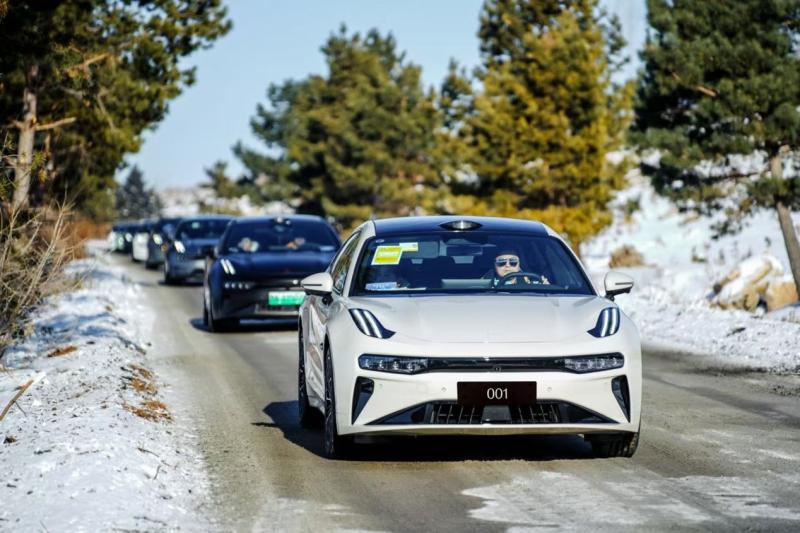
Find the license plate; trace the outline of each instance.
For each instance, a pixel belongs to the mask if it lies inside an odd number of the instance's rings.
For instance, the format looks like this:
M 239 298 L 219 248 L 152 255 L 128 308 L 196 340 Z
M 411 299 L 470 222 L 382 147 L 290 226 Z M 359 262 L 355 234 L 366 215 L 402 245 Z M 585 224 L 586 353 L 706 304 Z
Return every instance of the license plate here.
M 487 405 L 533 405 L 536 401 L 536 382 L 458 382 L 457 387 L 457 394 L 458 404 L 474 406 Z
M 282 291 L 280 292 L 269 292 L 268 297 L 268 305 L 273 306 L 289 306 L 294 305 L 299 306 L 303 301 L 306 294 L 302 291 Z

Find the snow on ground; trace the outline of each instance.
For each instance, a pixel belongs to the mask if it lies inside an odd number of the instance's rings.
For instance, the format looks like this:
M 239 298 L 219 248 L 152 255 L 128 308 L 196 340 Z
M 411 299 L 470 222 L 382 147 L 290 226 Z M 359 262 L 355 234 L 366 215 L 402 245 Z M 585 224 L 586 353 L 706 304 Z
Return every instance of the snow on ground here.
M 140 288 L 125 277 L 123 271 L 99 258 L 72 262 L 67 271 L 80 280 L 80 289 L 49 299 L 32 318 L 33 335 L 9 350 L 0 362 L 6 367 L 0 373 L 0 411 L 8 404 L 17 386 L 39 377 L 0 423 L 0 531 L 63 531 L 208 529 L 208 525 L 199 508 L 209 492 L 205 471 L 192 432 L 179 417 L 173 419 L 170 405 L 164 405 L 159 382 L 148 367 L 146 337 L 154 325 L 143 302 Z
M 598 287 L 602 287 L 602 275 L 607 271 L 611 252 L 623 245 L 632 245 L 643 255 L 646 266 L 620 270 L 633 276 L 636 281 L 632 294 L 617 297 L 618 304 L 637 323 L 645 345 L 711 356 L 715 363 L 795 372 L 800 369 L 800 319 L 800 307 L 787 308 L 767 314 L 722 310 L 712 306 L 710 300 L 713 285 L 749 256 L 766 253 L 776 257 L 788 273 L 788 260 L 775 213 L 767 210 L 757 213 L 741 233 L 711 240 L 713 220 L 681 213 L 667 200 L 658 196 L 641 175 L 632 172 L 629 186 L 616 200 L 615 222 L 596 238 L 586 244 L 583 258 Z M 637 199 L 641 208 L 628 218 L 623 213 L 622 206 Z M 795 224 L 800 226 L 800 214 L 794 213 Z

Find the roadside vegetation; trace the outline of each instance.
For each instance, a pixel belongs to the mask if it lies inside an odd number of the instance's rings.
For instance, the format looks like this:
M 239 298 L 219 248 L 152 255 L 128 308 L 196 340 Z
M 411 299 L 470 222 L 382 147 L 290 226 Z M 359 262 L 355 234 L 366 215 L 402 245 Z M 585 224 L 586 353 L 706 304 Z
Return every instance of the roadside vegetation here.
M 126 154 L 140 149 L 143 133 L 164 118 L 169 102 L 194 82 L 194 70 L 182 60 L 194 51 L 208 46 L 231 28 L 220 0 L 169 0 L 118 2 L 87 0 L 76 2 L 46 2 L 20 0 L 0 3 L 0 133 L 0 353 L 23 328 L 21 318 L 59 285 L 59 274 L 64 263 L 82 252 L 81 239 L 102 235 L 108 221 L 117 216 L 114 175 Z M 147 193 L 142 186 L 142 195 L 123 190 L 124 207 Z

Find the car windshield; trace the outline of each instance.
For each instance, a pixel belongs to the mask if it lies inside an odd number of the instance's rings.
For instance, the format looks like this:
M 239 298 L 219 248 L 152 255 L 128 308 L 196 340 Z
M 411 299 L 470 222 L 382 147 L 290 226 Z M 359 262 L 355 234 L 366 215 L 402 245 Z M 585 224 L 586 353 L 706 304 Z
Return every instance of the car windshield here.
M 518 292 L 522 293 L 594 295 L 590 283 L 572 255 L 561 241 L 553 237 L 474 231 L 404 235 L 394 237 L 374 238 L 365 245 L 355 277 L 351 294 L 355 296 L 391 294 Z
M 252 253 L 275 252 L 311 251 L 323 251 L 332 252 L 338 248 L 339 242 L 334 232 L 326 223 L 319 221 L 278 219 L 265 221 L 237 223 L 231 227 L 226 237 L 223 249 L 228 253 Z
M 218 239 L 224 231 L 229 221 L 228 219 L 208 219 L 204 220 L 192 220 L 181 222 L 176 231 L 177 240 L 208 239 Z
M 175 218 L 171 218 L 169 219 L 160 219 L 157 223 L 153 231 L 160 234 L 164 235 L 168 235 L 172 234 L 174 230 L 176 225 L 181 219 Z

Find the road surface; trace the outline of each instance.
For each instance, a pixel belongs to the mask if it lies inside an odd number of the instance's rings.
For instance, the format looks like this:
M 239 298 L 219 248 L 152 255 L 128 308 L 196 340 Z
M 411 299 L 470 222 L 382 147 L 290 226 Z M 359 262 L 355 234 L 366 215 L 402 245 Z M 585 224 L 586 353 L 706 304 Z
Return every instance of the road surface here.
M 116 256 L 115 261 L 125 266 L 133 282 L 141 284 L 157 318 L 148 355 L 172 394 L 191 407 L 187 423 L 196 429 L 210 476 L 213 497 L 207 510 L 222 530 L 280 530 L 467 531 L 562 530 L 636 531 L 643 530 L 800 530 L 800 377 L 718 370 L 688 357 L 645 349 L 642 439 L 633 459 L 592 459 L 589 447 L 579 437 L 447 438 L 393 439 L 363 447 L 358 460 L 334 461 L 321 457 L 321 432 L 299 428 L 296 417 L 297 340 L 292 322 L 252 322 L 233 333 L 211 334 L 201 326 L 202 290 L 199 286 L 170 287 L 160 284 L 161 276 Z

